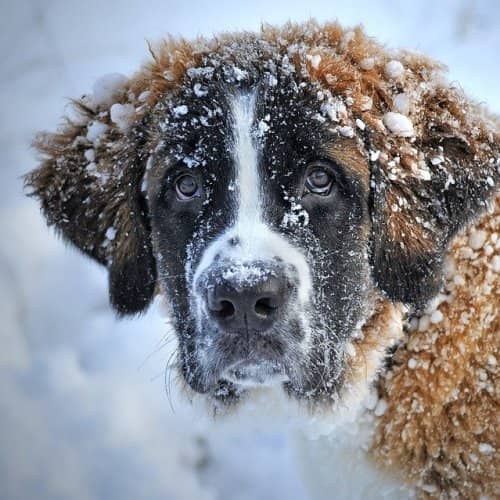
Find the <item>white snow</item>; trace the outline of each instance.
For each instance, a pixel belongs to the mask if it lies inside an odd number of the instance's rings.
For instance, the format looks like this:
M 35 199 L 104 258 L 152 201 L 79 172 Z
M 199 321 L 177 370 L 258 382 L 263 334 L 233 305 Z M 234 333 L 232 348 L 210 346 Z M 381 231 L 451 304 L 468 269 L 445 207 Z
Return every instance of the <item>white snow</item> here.
M 173 108 L 173 113 L 175 117 L 179 117 L 187 114 L 188 113 L 188 109 L 187 105 L 180 105 L 178 106 Z
M 390 79 L 399 80 L 403 76 L 404 72 L 404 67 L 401 62 L 396 60 L 392 60 L 387 63 L 384 68 L 384 72 L 386 77 Z
M 322 113 L 327 115 L 332 121 L 337 122 L 343 120 L 347 116 L 347 112 L 345 104 L 339 99 L 331 99 L 322 105 L 321 108 Z
M 355 124 L 356 122 L 356 126 L 362 131 L 365 130 L 366 126 L 364 122 L 360 119 L 356 119 Z
M 195 83 L 194 87 L 193 85 L 193 90 L 196 96 L 199 97 L 203 97 L 207 95 L 208 94 L 208 90 L 199 83 Z
M 481 230 L 475 230 L 470 233 L 469 239 L 469 243 L 470 247 L 474 250 L 478 250 L 482 248 L 485 242 L 487 237 L 487 233 L 485 231 Z
M 360 66 L 362 69 L 367 71 L 373 69 L 373 68 L 375 65 L 375 59 L 372 57 L 368 58 L 366 58 L 360 61 Z
M 440 323 L 443 319 L 444 317 L 442 313 L 439 309 L 437 309 L 431 314 L 430 319 L 431 323 L 435 324 Z
M 419 320 L 419 325 L 418 327 L 419 331 L 427 331 L 430 325 L 430 317 L 427 315 L 422 315 Z
M 234 74 L 236 80 L 239 81 L 245 80 L 248 76 L 248 72 L 237 67 L 232 67 Z
M 270 119 L 270 115 L 265 115 L 264 119 L 260 120 L 258 124 L 257 133 L 258 137 L 263 137 L 270 128 L 269 124 L 267 123 Z
M 99 121 L 93 121 L 88 125 L 87 130 L 86 138 L 92 143 L 97 143 L 101 138 L 105 134 L 109 128 L 109 126 Z
M 492 268 L 494 272 L 500 273 L 500 255 L 495 255 L 492 260 Z
M 115 239 L 117 231 L 116 230 L 114 227 L 109 227 L 106 231 L 105 236 L 107 239 L 111 241 Z
M 379 400 L 375 408 L 374 413 L 377 416 L 382 416 L 386 411 L 388 407 L 387 402 L 383 399 L 379 399 Z
M 187 71 L 187 73 L 191 78 L 202 77 L 206 79 L 211 79 L 212 76 L 214 71 L 214 68 L 210 66 L 204 66 L 206 67 L 190 68 Z
M 344 127 L 339 127 L 339 131 L 342 136 L 350 138 L 354 137 L 354 131 L 352 127 L 348 126 L 342 126 Z
M 110 117 L 112 122 L 115 123 L 122 132 L 126 132 L 129 128 L 134 120 L 135 114 L 135 107 L 131 104 L 120 104 L 116 103 L 111 106 L 110 111 Z
M 146 102 L 150 96 L 151 94 L 151 92 L 149 91 L 143 91 L 138 97 L 138 101 L 141 102 Z
M 310 54 L 306 56 L 306 58 L 311 64 L 311 65 L 314 69 L 318 69 L 321 62 L 321 55 L 317 54 L 313 55 Z
M 85 151 L 84 155 L 87 161 L 92 162 L 96 161 L 95 160 L 95 153 L 94 149 L 90 148 Z
M 394 111 L 395 111 L 403 115 L 407 115 L 409 114 L 410 106 L 409 96 L 405 93 L 399 93 L 393 97 L 393 103 Z
M 427 165 L 424 164 L 418 168 L 417 172 L 417 176 L 421 179 L 427 181 L 431 180 L 432 176 L 432 175 Z
M 189 168 L 193 168 L 199 165 L 200 162 L 197 159 L 190 156 L 187 156 L 182 158 L 182 162 Z
M 409 118 L 400 113 L 392 112 L 387 112 L 384 116 L 383 121 L 385 126 L 394 134 L 398 136 L 405 137 L 410 137 L 414 135 L 414 131 L 412 122 Z
M 308 226 L 309 222 L 309 213 L 302 206 L 302 205 L 292 200 L 290 211 L 285 212 L 281 223 L 282 227 L 286 227 L 296 225 Z
M 128 81 L 127 77 L 118 73 L 112 73 L 103 76 L 96 81 L 93 86 L 93 98 L 96 104 L 102 106 L 108 106 L 114 103 L 116 99 L 123 90 Z
M 485 454 L 490 454 L 494 452 L 495 450 L 495 449 L 491 444 L 487 443 L 480 443 L 479 445 L 479 449 L 480 453 Z

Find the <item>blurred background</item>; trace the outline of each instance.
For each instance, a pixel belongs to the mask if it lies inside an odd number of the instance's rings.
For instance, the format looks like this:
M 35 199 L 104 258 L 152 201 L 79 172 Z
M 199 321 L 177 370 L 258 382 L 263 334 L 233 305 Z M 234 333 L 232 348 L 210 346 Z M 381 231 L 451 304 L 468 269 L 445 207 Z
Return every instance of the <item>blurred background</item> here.
M 367 32 L 389 46 L 408 48 L 429 54 L 450 66 L 450 79 L 459 82 L 468 93 L 500 114 L 500 3 L 495 0 L 423 0 L 408 2 L 385 0 L 234 1 L 114 0 L 0 0 L 0 332 L 0 499 L 225 499 L 236 500 L 305 499 L 311 496 L 302 476 L 303 465 L 295 450 L 286 412 L 257 403 L 227 421 L 215 421 L 181 395 L 165 366 L 175 345 L 158 303 L 142 318 L 117 321 L 108 304 L 105 272 L 57 239 L 45 226 L 34 201 L 23 196 L 21 175 L 36 166 L 36 157 L 30 145 L 36 131 L 57 128 L 69 99 L 91 90 L 94 81 L 103 74 L 115 72 L 131 75 L 148 56 L 146 40 L 154 41 L 169 33 L 189 37 L 226 30 L 258 29 L 261 22 L 276 23 L 309 19 L 328 20 L 336 18 L 345 25 L 363 24 Z M 378 498 L 375 491 L 368 498 Z

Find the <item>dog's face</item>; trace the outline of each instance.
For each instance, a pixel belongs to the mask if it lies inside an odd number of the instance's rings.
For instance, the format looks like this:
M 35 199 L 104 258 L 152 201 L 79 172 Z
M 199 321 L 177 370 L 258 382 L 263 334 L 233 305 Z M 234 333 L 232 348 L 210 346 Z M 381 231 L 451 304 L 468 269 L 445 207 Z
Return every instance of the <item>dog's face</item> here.
M 397 62 L 360 32 L 346 34 L 335 24 L 319 27 L 312 25 L 264 30 L 261 36 L 248 34 L 192 44 L 182 41 L 167 44 L 131 83 L 109 80 L 93 99 L 84 97 L 77 105 L 84 118 L 81 123 L 70 123 L 58 134 L 43 136 L 37 145 L 47 158 L 26 180 L 40 199 L 48 221 L 81 250 L 108 267 L 111 303 L 120 314 L 133 314 L 144 310 L 158 290 L 168 297 L 179 342 L 179 369 L 191 389 L 229 403 L 238 400 L 249 385 L 282 384 L 285 390 L 303 401 L 332 401 L 349 392 L 359 379 L 369 383 L 395 338 L 379 304 L 421 306 L 439 290 L 442 262 L 449 241 L 464 224 L 487 206 L 487 200 L 494 195 L 499 176 L 498 131 L 458 91 L 432 78 L 438 67 L 419 56 L 405 55 Z
M 220 394 L 239 393 L 242 386 L 283 381 L 290 392 L 302 397 L 318 398 L 335 392 L 343 374 L 345 346 L 371 312 L 370 295 L 372 288 L 368 259 L 369 227 L 368 204 L 368 158 L 361 152 L 357 139 L 343 137 L 320 118 L 322 102 L 317 99 L 318 86 L 284 78 L 276 83 L 264 78 L 249 85 L 207 85 L 194 81 L 173 101 L 159 111 L 159 121 L 169 126 L 151 160 L 148 192 L 155 257 L 159 279 L 170 300 L 180 343 L 181 368 L 187 381 L 196 391 Z M 191 89 L 204 88 L 201 96 Z

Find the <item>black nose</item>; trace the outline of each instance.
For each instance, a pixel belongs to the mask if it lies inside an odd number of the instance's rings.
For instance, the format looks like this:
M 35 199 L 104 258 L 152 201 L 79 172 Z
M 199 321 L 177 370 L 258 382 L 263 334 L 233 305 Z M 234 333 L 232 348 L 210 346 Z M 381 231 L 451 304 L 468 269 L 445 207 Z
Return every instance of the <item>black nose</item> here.
M 233 280 L 215 277 L 207 287 L 207 304 L 209 313 L 222 329 L 226 331 L 236 332 L 245 330 L 263 332 L 269 329 L 281 314 L 288 300 L 290 287 L 285 276 L 270 275 L 248 283 L 241 282 L 237 279 Z

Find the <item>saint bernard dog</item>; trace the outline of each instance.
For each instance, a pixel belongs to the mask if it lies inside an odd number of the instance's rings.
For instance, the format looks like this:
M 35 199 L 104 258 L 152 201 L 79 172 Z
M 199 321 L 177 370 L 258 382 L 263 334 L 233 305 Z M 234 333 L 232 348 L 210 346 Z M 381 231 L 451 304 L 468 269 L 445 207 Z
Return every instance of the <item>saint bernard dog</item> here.
M 498 119 L 466 97 L 458 86 L 447 82 L 441 65 L 421 55 L 387 50 L 357 28 L 348 31 L 335 23 L 264 26 L 259 33 L 232 33 L 192 41 L 171 38 L 151 48 L 152 60 L 129 79 L 113 73 L 96 83 L 93 93 L 74 101 L 75 114 L 58 132 L 41 134 L 35 143 L 42 156 L 40 166 L 26 177 L 26 185 L 40 202 L 46 219 L 68 241 L 109 269 L 110 302 L 120 316 L 144 312 L 157 293 L 167 298 L 178 341 L 177 367 L 187 388 L 219 406 L 234 408 L 258 387 L 273 384 L 312 413 L 354 407 L 371 398 L 364 411 L 373 415 L 374 427 L 364 451 L 379 468 L 393 471 L 417 496 L 441 498 L 499 498 L 499 388 L 498 384 L 500 235 L 498 188 L 500 173 L 500 129 Z

